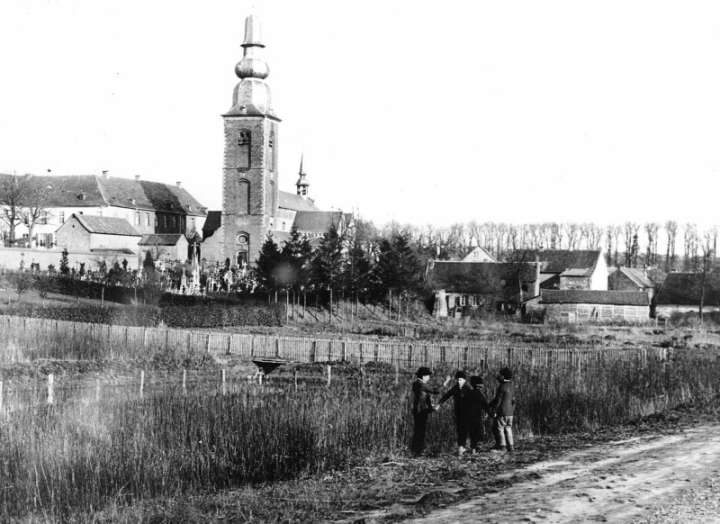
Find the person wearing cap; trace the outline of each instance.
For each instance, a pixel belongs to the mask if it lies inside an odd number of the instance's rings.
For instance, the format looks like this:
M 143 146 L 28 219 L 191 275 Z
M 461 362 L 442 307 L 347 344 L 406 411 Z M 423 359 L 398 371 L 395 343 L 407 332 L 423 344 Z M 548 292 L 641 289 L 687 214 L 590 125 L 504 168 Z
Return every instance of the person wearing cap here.
M 501 369 L 497 377 L 499 384 L 496 390 L 495 396 L 490 403 L 490 407 L 493 411 L 494 415 L 494 423 L 493 428 L 495 439 L 495 447 L 491 450 L 499 452 L 504 451 L 512 452 L 514 449 L 514 444 L 512 428 L 515 401 L 514 398 L 512 380 L 513 376 L 512 371 L 506 367 Z
M 416 373 L 416 377 L 412 384 L 413 402 L 412 410 L 413 414 L 413 434 L 411 444 L 411 451 L 416 457 L 423 453 L 425 446 L 425 439 L 427 419 L 430 413 L 434 412 L 431 395 L 436 395 L 440 392 L 432 388 L 428 385 L 431 375 L 431 370 L 427 367 L 420 367 Z
M 484 382 L 482 377 L 476 375 L 470 377 L 470 385 L 472 389 L 469 398 L 469 422 L 470 448 L 474 455 L 478 450 L 480 443 L 485 439 L 485 417 L 489 407 L 484 391 Z
M 455 419 L 457 435 L 458 455 L 460 457 L 465 453 L 470 424 L 469 421 L 471 413 L 470 406 L 470 396 L 472 389 L 467 381 L 467 377 L 464 371 L 457 371 L 455 375 L 456 382 L 451 389 L 446 392 L 440 399 L 439 403 L 441 404 L 452 397 L 453 398 Z

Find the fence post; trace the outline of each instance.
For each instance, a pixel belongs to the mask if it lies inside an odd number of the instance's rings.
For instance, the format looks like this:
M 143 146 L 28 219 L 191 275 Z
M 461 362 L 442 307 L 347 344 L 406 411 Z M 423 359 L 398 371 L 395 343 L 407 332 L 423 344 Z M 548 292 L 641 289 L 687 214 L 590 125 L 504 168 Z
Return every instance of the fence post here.
M 4 381 L 0 380 L 0 413 L 2 412 L 3 406 L 3 382 Z
M 360 342 L 359 345 L 359 363 L 362 364 L 363 362 L 364 355 L 363 354 L 364 346 L 362 342 Z
M 298 373 L 296 368 L 294 371 L 294 388 L 296 393 L 297 393 L 298 387 Z
M 144 389 L 145 375 L 144 370 L 141 370 L 140 375 L 140 383 L 139 394 L 141 399 L 143 398 L 144 394 Z
M 379 343 L 375 343 L 374 348 L 374 361 L 377 362 L 379 357 Z
M 407 358 L 408 366 L 412 367 L 413 353 L 413 346 L 414 345 L 410 344 L 408 346 L 408 353 Z
M 165 332 L 165 351 L 167 352 L 169 348 L 169 331 L 166 327 Z
M 183 369 L 182 381 L 182 385 L 183 395 L 186 395 L 187 393 L 186 384 L 187 370 L 185 369 Z
M 54 404 L 54 374 L 50 373 L 47 378 L 47 404 L 51 405 Z
M 222 395 L 225 396 L 226 394 L 226 370 L 224 367 L 222 370 Z
M 147 328 L 145 327 L 143 327 L 143 348 L 146 348 L 147 344 Z
M 346 362 L 347 360 L 346 345 L 346 341 L 344 339 L 341 343 L 341 360 L 342 362 Z
M 395 362 L 395 385 L 399 385 L 399 360 L 398 358 Z
M 227 340 L 226 355 L 230 355 L 231 353 L 231 349 L 232 335 L 230 334 L 227 335 Z
M 316 362 L 317 341 L 316 340 L 312 340 L 311 344 L 311 348 L 310 361 L 312 363 Z
M 328 364 L 327 367 L 327 385 L 329 388 L 331 384 L 332 372 L 332 366 Z
M 280 354 L 280 338 L 278 337 L 276 337 L 275 342 L 275 357 L 278 358 L 279 358 Z
M 96 381 L 95 400 L 97 404 L 100 400 L 100 379 L 98 378 L 97 377 Z
M 187 332 L 186 343 L 186 354 L 188 354 L 189 355 L 191 351 L 191 332 L 189 331 Z
M 207 354 L 209 353 L 210 341 L 210 336 L 212 336 L 208 333 L 207 335 L 206 333 L 205 348 L 205 353 Z

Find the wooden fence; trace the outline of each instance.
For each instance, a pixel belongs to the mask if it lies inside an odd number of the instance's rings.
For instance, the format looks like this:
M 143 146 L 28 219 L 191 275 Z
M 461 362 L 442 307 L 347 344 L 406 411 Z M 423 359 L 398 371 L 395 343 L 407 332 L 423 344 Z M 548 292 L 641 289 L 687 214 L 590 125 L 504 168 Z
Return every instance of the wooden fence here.
M 609 348 L 580 346 L 576 347 L 553 347 L 543 343 L 531 344 L 508 341 L 448 342 L 398 341 L 363 338 L 343 339 L 242 334 L 184 329 L 139 327 L 99 324 L 0 315 L 0 361 L 12 359 L 12 352 L 19 348 L 36 349 L 42 354 L 43 346 L 52 345 L 59 356 L 80 345 L 97 344 L 107 358 L 130 358 L 147 354 L 153 350 L 172 351 L 179 355 L 197 355 L 203 353 L 235 355 L 247 360 L 258 358 L 276 358 L 299 362 L 352 362 L 362 364 L 372 362 L 386 363 L 402 368 L 413 368 L 421 365 L 466 368 L 491 369 L 505 365 L 559 366 L 582 365 L 601 360 L 626 360 L 641 366 L 650 359 L 668 360 L 668 349 L 655 347 Z

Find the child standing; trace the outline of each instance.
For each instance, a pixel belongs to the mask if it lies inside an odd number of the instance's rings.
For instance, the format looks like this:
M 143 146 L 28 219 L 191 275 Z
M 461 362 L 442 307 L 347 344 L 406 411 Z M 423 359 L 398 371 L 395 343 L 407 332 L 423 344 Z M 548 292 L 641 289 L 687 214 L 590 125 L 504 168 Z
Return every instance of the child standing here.
M 413 404 L 412 410 L 414 423 L 412 440 L 411 445 L 411 451 L 416 457 L 423 453 L 425 446 L 425 438 L 427 419 L 430 413 L 434 410 L 431 396 L 440 393 L 428 385 L 431 375 L 431 370 L 426 367 L 420 367 L 416 373 L 416 377 L 412 384 Z
M 480 444 L 485 439 L 485 416 L 488 410 L 488 403 L 484 391 L 484 383 L 482 377 L 478 376 L 470 376 L 470 383 L 472 390 L 470 394 L 469 407 L 469 421 L 470 447 L 472 452 L 476 453 Z
M 467 378 L 465 372 L 461 371 L 457 371 L 455 375 L 456 384 L 441 397 L 439 403 L 441 404 L 452 397 L 453 399 L 457 435 L 458 455 L 460 458 L 465 452 L 467 439 L 469 434 L 471 413 L 470 408 L 470 396 L 472 389 L 467 382 Z
M 514 398 L 512 380 L 513 376 L 512 371 L 506 367 L 500 370 L 498 377 L 499 385 L 490 406 L 494 413 L 494 424 L 495 446 L 492 451 L 502 451 L 506 450 L 511 453 L 514 449 L 514 444 L 512 427 L 514 408 L 515 403 Z

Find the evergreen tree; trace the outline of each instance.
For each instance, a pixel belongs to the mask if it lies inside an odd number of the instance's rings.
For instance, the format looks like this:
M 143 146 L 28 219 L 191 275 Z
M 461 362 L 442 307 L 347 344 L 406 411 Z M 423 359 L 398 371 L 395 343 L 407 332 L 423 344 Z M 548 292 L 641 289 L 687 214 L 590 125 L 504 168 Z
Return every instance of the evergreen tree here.
M 313 282 L 318 289 L 333 291 L 337 291 L 342 289 L 345 265 L 345 260 L 343 252 L 344 244 L 344 238 L 333 224 L 328 231 L 323 236 L 319 246 L 312 261 L 312 276 Z
M 150 250 L 149 249 L 146 253 L 143 263 L 143 272 L 148 273 L 154 272 L 155 268 L 155 266 L 153 258 Z
M 312 248 L 309 241 L 305 235 L 301 235 L 293 226 L 290 237 L 284 244 L 281 254 L 282 263 L 285 267 L 284 272 L 287 276 L 285 285 L 296 290 L 307 287 L 309 279 L 309 269 L 308 267 L 312 253 Z
M 348 252 L 348 257 L 345 273 L 345 287 L 353 296 L 365 298 L 367 295 L 372 285 L 372 267 L 369 253 L 364 249 L 362 244 L 356 236 Z
M 64 275 L 68 275 L 69 271 L 68 251 L 65 247 L 61 253 L 61 257 L 59 269 L 61 274 Z
M 280 250 L 270 234 L 267 237 L 263 244 L 258 258 L 256 262 L 256 276 L 261 287 L 268 292 L 276 290 L 280 286 L 277 277 L 277 269 L 282 260 Z
M 380 242 L 377 266 L 375 268 L 376 285 L 381 286 L 375 288 L 375 296 L 380 299 L 385 290 L 393 290 L 399 292 L 415 292 L 419 287 L 422 273 L 418 257 L 410 245 L 409 236 L 405 233 L 397 232 L 392 235 L 391 239 L 384 239 Z

